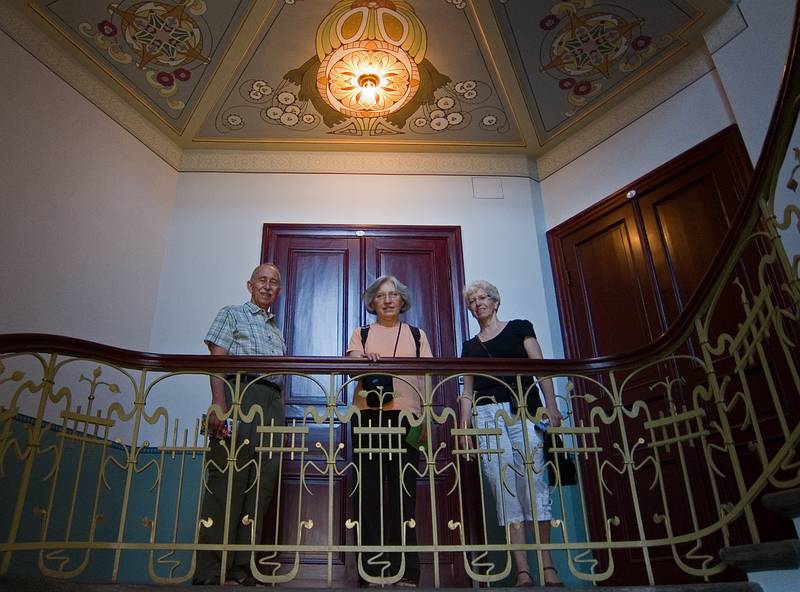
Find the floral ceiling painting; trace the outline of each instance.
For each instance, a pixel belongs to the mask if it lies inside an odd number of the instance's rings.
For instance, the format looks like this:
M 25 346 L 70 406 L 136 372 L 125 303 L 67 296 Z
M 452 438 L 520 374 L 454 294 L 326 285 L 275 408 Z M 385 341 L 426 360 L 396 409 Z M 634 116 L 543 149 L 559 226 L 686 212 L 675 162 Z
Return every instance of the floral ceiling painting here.
M 183 129 L 212 75 L 216 65 L 255 0 L 190 0 L 172 2 L 125 0 L 113 3 L 103 0 L 54 0 L 36 2 L 34 8 L 73 43 L 175 131 Z
M 685 0 L 659 0 L 655 3 L 638 0 L 618 0 L 606 2 L 589 0 L 492 0 L 492 6 L 539 139 L 544 143 L 551 139 L 609 98 L 685 47 L 689 42 L 682 36 L 704 13 Z
M 524 145 L 504 97 L 498 91 L 494 69 L 483 54 L 466 0 L 301 0 L 281 2 L 261 37 L 196 139 L 201 141 L 270 139 L 280 141 L 373 141 L 386 137 L 398 143 L 437 142 Z M 459 38 L 461 45 L 455 54 L 450 42 Z
M 466 152 L 528 157 L 539 175 L 547 175 L 597 145 L 713 69 L 712 53 L 748 26 L 731 0 L 5 0 L 0 5 L 0 29 L 20 31 L 24 46 L 98 106 L 177 167 L 254 166 L 241 151 L 343 151 Z

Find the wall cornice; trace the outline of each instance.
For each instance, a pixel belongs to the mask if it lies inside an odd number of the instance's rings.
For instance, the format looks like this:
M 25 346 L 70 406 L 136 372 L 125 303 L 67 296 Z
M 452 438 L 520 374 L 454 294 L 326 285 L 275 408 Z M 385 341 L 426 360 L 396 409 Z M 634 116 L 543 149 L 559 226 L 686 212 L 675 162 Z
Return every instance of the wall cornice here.
M 449 153 L 411 153 L 321 152 L 239 151 L 223 150 L 208 151 L 198 150 L 186 150 L 182 157 L 179 170 L 183 172 L 196 171 L 308 173 L 433 175 L 470 175 L 515 176 L 530 177 L 530 172 L 526 155 L 504 155 Z

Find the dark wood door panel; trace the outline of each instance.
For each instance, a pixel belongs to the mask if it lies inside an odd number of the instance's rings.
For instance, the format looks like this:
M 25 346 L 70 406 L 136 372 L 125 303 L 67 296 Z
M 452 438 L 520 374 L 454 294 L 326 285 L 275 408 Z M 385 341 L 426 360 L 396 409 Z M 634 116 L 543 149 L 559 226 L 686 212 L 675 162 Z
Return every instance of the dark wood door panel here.
M 563 241 L 564 264 L 570 280 L 567 288 L 574 321 L 574 328 L 570 336 L 577 357 L 593 357 L 621 352 L 649 343 L 660 328 L 652 285 L 640 247 L 641 240 L 632 205 L 624 204 L 594 221 L 593 225 L 578 229 Z
M 639 202 L 655 269 L 662 289 L 672 288 L 662 294 L 665 302 L 671 305 L 666 308 L 669 320 L 673 320 L 689 299 L 707 271 L 725 236 L 730 224 L 730 216 L 725 207 L 724 198 L 728 195 L 715 178 L 713 169 L 704 166 L 702 170 L 694 171 L 691 179 L 682 179 L 642 197 Z M 715 220 L 712 225 L 707 220 Z
M 287 342 L 288 354 L 295 356 L 337 356 L 343 354 L 360 311 L 360 295 L 359 289 L 361 258 L 361 243 L 357 238 L 347 237 L 342 238 L 306 236 L 289 233 L 274 233 L 272 237 L 273 261 L 283 273 L 283 292 L 277 303 L 277 318 Z M 284 395 L 287 404 L 309 404 L 324 405 L 329 382 L 328 376 L 314 376 L 324 388 L 306 378 L 287 378 Z M 292 300 L 288 306 L 287 294 Z
M 387 274 L 394 275 L 407 285 L 414 301 L 410 310 L 404 314 L 404 320 L 425 330 L 428 335 L 434 357 L 457 357 L 453 318 L 453 294 L 450 281 L 450 266 L 446 239 L 419 239 L 396 237 L 376 237 L 366 244 L 366 270 L 369 278 Z M 431 270 L 429 274 L 420 270 Z
M 707 272 L 723 241 L 737 211 L 742 195 L 732 176 L 724 173 L 722 155 L 717 154 L 671 180 L 639 196 L 638 202 L 668 323 L 674 321 L 693 294 Z
M 342 354 L 349 338 L 352 327 L 351 322 L 360 312 L 360 297 L 359 286 L 361 258 L 361 242 L 356 238 L 321 238 L 283 234 L 274 236 L 274 261 L 283 274 L 283 287 L 282 294 L 277 303 L 277 317 L 286 337 L 290 355 L 307 356 L 336 356 Z M 293 306 L 287 306 L 287 294 L 293 298 Z

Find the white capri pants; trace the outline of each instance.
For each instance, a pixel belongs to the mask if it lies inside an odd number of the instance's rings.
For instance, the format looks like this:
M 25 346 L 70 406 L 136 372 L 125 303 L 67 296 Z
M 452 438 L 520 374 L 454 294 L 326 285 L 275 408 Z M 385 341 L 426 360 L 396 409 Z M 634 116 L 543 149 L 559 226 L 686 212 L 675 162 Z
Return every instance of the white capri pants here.
M 491 403 L 476 406 L 476 428 L 500 428 L 499 436 L 479 436 L 479 446 L 482 450 L 491 449 L 503 449 L 502 454 L 480 454 L 481 469 L 483 474 L 489 482 L 497 504 L 497 517 L 500 525 L 534 520 L 528 485 L 529 476 L 526 474 L 523 432 L 523 422 L 527 431 L 528 444 L 533 461 L 533 479 L 536 508 L 536 520 L 541 521 L 551 520 L 551 499 L 545 471 L 542 432 L 529 420 L 524 420 L 511 414 L 509 403 Z M 511 423 L 506 423 L 505 418 L 497 414 L 504 410 L 511 418 Z

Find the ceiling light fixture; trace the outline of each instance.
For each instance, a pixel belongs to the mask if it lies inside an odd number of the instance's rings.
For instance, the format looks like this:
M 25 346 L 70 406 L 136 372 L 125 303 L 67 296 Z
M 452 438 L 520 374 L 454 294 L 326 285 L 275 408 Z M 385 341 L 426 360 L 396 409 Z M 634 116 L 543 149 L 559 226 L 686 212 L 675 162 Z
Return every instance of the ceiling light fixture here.
M 317 47 L 321 63 L 317 74 L 317 90 L 325 102 L 337 111 L 349 117 L 364 118 L 376 118 L 390 114 L 402 108 L 415 96 L 420 84 L 420 76 L 417 64 L 423 60 L 427 43 L 425 30 L 409 3 L 399 0 L 342 0 L 335 5 L 317 30 Z

